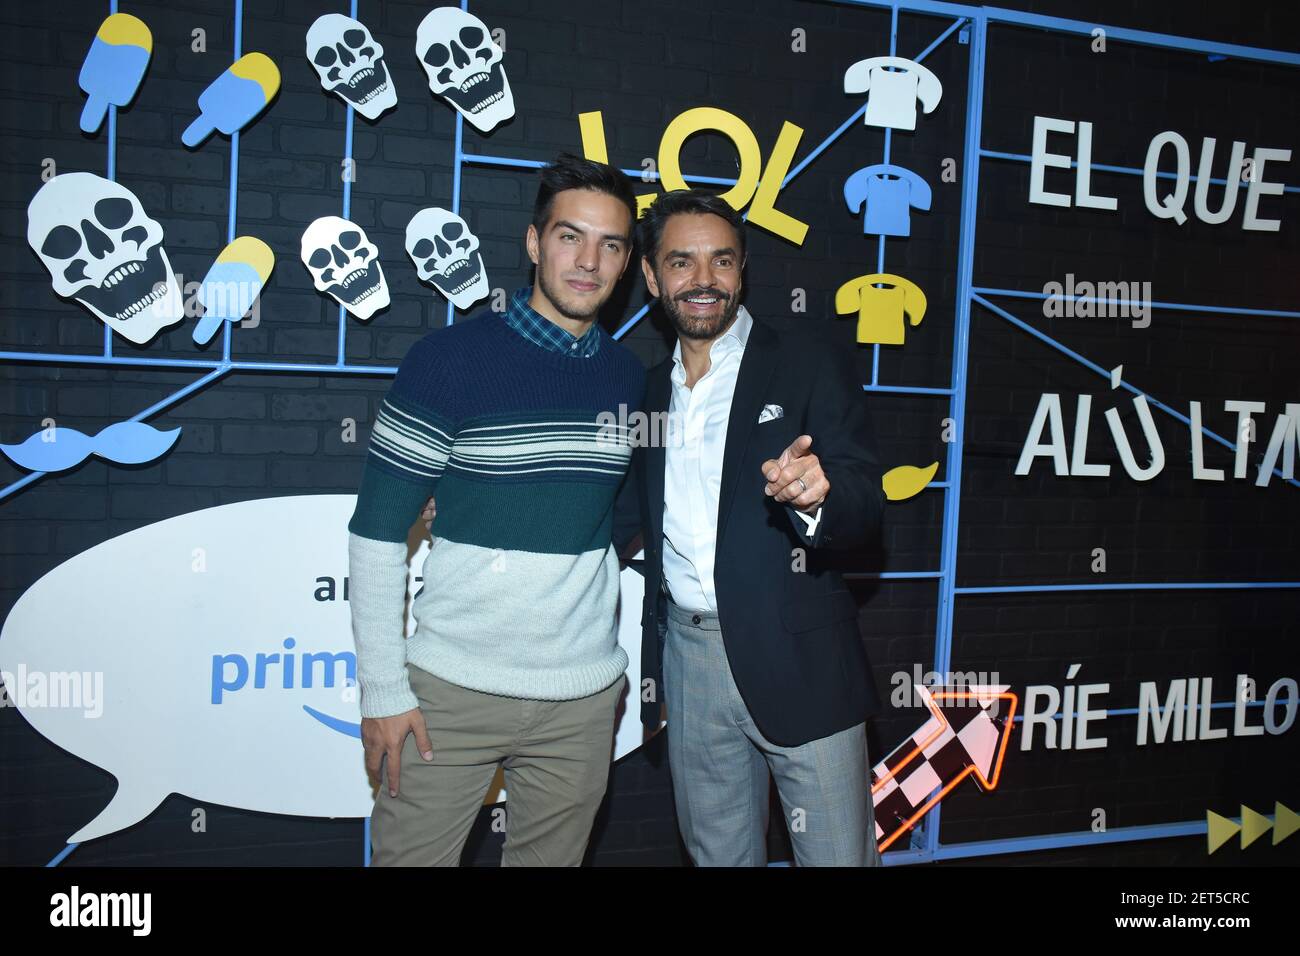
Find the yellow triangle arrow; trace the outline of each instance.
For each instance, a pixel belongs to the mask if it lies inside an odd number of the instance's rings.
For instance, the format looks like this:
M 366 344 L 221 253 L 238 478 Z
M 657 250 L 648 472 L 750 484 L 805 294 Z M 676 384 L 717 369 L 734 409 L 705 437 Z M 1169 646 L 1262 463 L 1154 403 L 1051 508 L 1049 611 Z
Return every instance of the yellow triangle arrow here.
M 1230 839 L 1241 829 L 1240 825 L 1233 820 L 1220 815 L 1210 810 L 1206 810 L 1207 822 L 1208 853 L 1212 854 L 1220 847 Z
M 1285 806 L 1279 802 L 1275 802 L 1275 815 L 1274 832 L 1272 841 L 1275 846 L 1300 829 L 1300 815 Z
M 1272 820 L 1242 804 L 1241 848 L 1244 849 L 1273 827 Z

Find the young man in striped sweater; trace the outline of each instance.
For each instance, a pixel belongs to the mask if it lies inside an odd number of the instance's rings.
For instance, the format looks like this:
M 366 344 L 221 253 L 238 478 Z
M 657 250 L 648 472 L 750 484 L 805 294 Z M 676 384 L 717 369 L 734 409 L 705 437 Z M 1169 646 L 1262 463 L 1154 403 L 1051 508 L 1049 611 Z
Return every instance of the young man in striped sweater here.
M 598 415 L 640 408 L 644 386 L 643 366 L 594 321 L 629 263 L 635 217 L 633 187 L 617 169 L 566 154 L 544 170 L 525 244 L 536 269 L 536 285 L 516 291 L 504 316 L 489 311 L 424 337 L 406 354 L 375 423 L 354 514 L 349 524 L 350 592 L 367 770 L 381 784 L 371 821 L 376 865 L 455 865 L 497 766 L 504 766 L 509 803 L 503 865 L 579 865 L 608 779 L 616 705 L 625 690 L 627 657 L 615 638 L 619 564 L 611 544 L 613 505 L 632 452 L 625 435 L 599 423 Z M 416 633 L 403 639 L 409 529 L 434 487 L 444 509 L 432 525 L 433 543 L 423 569 L 423 588 L 413 601 Z

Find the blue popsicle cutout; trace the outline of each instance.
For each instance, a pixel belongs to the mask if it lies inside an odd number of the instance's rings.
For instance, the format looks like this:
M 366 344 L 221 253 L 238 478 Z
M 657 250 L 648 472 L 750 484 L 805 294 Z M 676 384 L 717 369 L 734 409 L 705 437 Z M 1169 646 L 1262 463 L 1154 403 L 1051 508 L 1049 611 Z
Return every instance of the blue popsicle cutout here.
M 206 310 L 194 329 L 193 338 L 196 343 L 206 344 L 216 332 L 223 321 L 238 322 L 251 307 L 261 283 L 256 271 L 246 263 L 216 263 L 206 277 L 197 295 Z
M 82 132 L 93 133 L 100 128 L 110 105 L 122 107 L 128 104 L 134 96 L 144 76 L 152 52 L 152 36 L 147 26 L 139 18 L 118 12 L 107 17 L 100 26 L 85 57 L 79 76 L 79 86 L 89 96 L 79 120 Z
M 231 135 L 249 123 L 267 106 L 280 87 L 280 74 L 273 61 L 264 54 L 254 52 L 244 55 L 211 83 L 199 97 L 200 114 L 182 134 L 182 143 L 193 149 L 216 129 L 227 135 Z
M 249 311 L 274 268 L 274 256 L 269 246 L 256 237 L 242 236 L 232 241 L 219 255 L 203 281 L 197 294 L 198 300 L 205 310 L 193 332 L 193 341 L 204 345 L 213 337 L 223 321 L 234 323 Z

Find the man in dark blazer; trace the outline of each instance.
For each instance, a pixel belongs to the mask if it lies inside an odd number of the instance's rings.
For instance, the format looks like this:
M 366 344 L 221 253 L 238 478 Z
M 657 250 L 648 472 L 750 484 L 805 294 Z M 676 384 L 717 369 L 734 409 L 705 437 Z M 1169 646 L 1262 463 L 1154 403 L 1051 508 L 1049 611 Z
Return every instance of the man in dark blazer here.
M 669 426 L 635 451 L 616 509 L 614 543 L 621 555 L 642 532 L 646 586 L 642 615 L 642 721 L 656 729 L 667 704 L 670 765 L 682 837 L 696 865 L 763 865 L 766 861 L 769 773 L 775 777 L 798 865 L 878 865 L 864 719 L 881 708 L 857 626 L 857 603 L 820 552 L 866 545 L 878 534 L 884 499 L 862 390 L 848 354 L 810 338 L 780 333 L 750 315 L 740 303 L 746 225 L 728 203 L 702 190 L 679 190 L 662 195 L 641 219 L 643 274 L 679 334 L 674 356 L 648 371 L 644 412 Z

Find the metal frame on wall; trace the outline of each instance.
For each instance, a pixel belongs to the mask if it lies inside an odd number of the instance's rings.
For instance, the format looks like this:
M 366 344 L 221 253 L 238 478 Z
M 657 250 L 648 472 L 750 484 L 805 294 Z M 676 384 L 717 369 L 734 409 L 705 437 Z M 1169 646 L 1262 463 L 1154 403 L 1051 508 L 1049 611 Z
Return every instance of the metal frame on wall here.
M 912 60 L 919 62 L 954 35 L 970 47 L 964 141 L 956 307 L 950 383 L 945 387 L 886 384 L 879 380 L 879 345 L 873 345 L 871 378 L 863 391 L 948 398 L 953 428 L 943 479 L 926 486 L 944 495 L 939 569 L 880 573 L 882 579 L 934 579 L 939 587 L 933 669 L 942 675 L 952 670 L 954 605 L 959 596 L 1090 591 L 1266 589 L 1300 589 L 1300 581 L 1243 582 L 1233 581 L 959 587 L 956 578 L 971 311 L 974 303 L 1108 380 L 1110 372 L 990 301 L 990 297 L 1043 300 L 1049 296 L 1033 291 L 975 286 L 973 272 L 980 167 L 983 160 L 1030 163 L 1030 156 L 985 149 L 982 143 L 985 64 L 990 26 L 1004 25 L 1086 36 L 1101 27 L 1110 40 L 1205 55 L 1212 60 L 1226 57 L 1287 66 L 1300 66 L 1300 54 L 1196 39 L 990 7 L 921 0 L 833 0 L 846 5 L 890 10 L 889 55 L 896 55 L 899 13 L 952 18 L 952 22 Z M 162 412 L 233 371 L 304 372 L 318 374 L 394 375 L 397 367 L 349 364 L 345 361 L 346 313 L 339 305 L 337 359 L 332 363 L 286 363 L 240 360 L 231 357 L 231 322 L 223 323 L 221 359 L 156 358 L 114 355 L 111 329 L 105 325 L 102 355 L 70 355 L 44 352 L 0 351 L 5 361 L 100 366 L 139 366 L 204 372 L 196 380 L 127 419 L 139 422 Z M 1204 820 L 1112 829 L 1098 833 L 1091 830 L 946 844 L 939 842 L 941 805 L 936 804 L 913 834 L 911 846 L 884 854 L 889 865 L 1148 839 L 1204 835 L 1208 829 Z M 463 117 L 456 113 L 451 210 L 459 215 L 462 172 L 467 165 L 535 170 L 546 163 L 463 151 Z M 1153 301 L 1153 309 L 1297 319 L 1300 311 Z M 783 188 L 864 115 L 865 104 L 796 164 L 782 181 Z M 231 135 L 231 150 L 227 242 L 236 237 L 239 133 Z M 108 107 L 107 179 L 116 176 L 117 106 Z M 1122 387 L 1190 427 L 1189 418 L 1125 381 Z M 234 0 L 233 60 L 242 56 L 243 0 Z M 354 108 L 347 105 L 342 162 L 352 162 Z M 49 473 L 34 471 L 0 490 L 0 502 Z M 648 303 L 623 322 L 613 337 L 622 338 L 650 310 Z M 688 184 L 734 185 L 735 179 L 686 175 Z M 342 217 L 350 217 L 351 176 L 343 176 Z M 1143 175 L 1141 169 L 1094 164 L 1093 168 L 1120 174 Z M 1202 426 L 1201 433 L 1225 447 L 1235 448 L 1231 441 Z M 885 236 L 880 236 L 877 249 L 877 271 L 884 272 Z M 46 865 L 56 866 L 79 844 L 69 844 Z M 884 163 L 890 160 L 892 129 L 884 130 Z M 370 861 L 370 831 L 366 819 L 364 860 Z M 658 178 L 657 173 L 626 169 L 627 176 Z M 1106 710 L 1106 716 L 1137 713 L 1131 708 Z M 1231 709 L 1234 700 L 1198 706 Z M 455 322 L 454 306 L 447 302 L 447 325 Z M 357 19 L 357 0 L 349 0 L 349 14 Z M 118 13 L 118 0 L 110 0 L 109 13 Z M 1286 186 L 1285 193 L 1300 193 L 1300 187 Z

